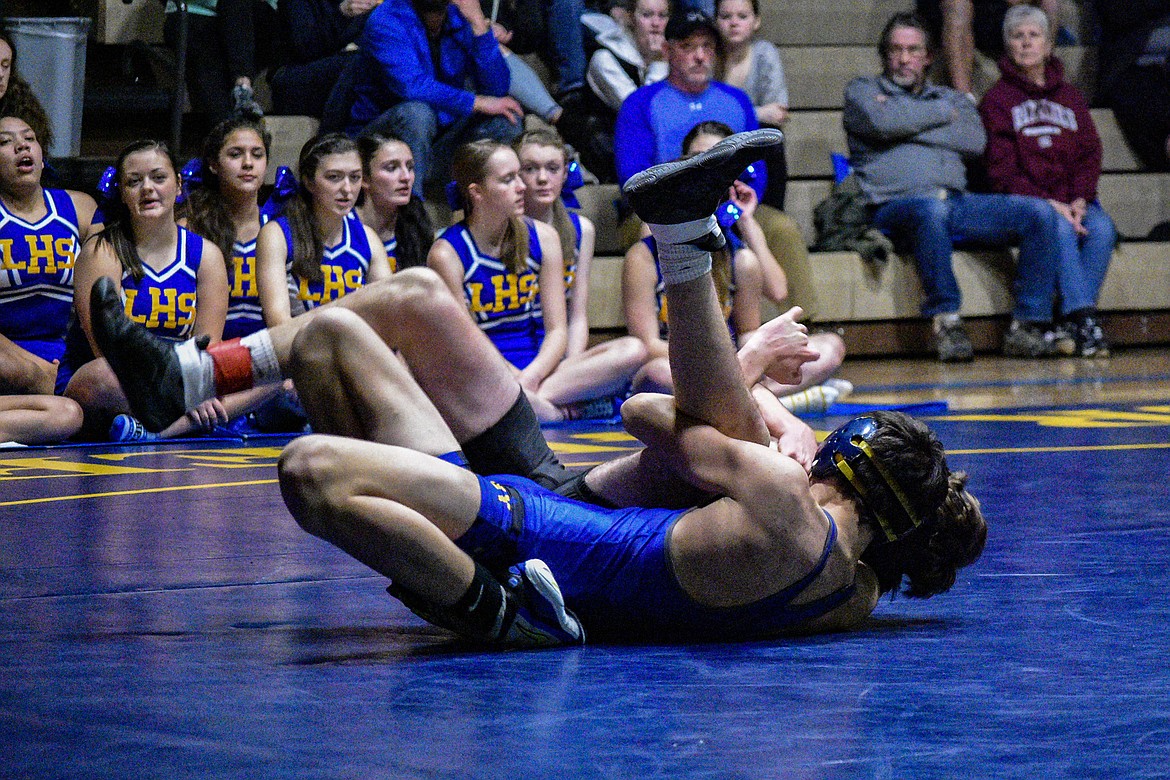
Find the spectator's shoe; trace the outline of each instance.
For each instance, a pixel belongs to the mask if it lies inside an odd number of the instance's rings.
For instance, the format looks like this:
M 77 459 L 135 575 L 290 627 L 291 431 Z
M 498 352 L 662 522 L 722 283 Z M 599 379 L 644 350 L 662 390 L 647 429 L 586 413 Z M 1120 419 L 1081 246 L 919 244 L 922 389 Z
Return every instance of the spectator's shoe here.
M 584 400 L 563 405 L 559 407 L 566 421 L 585 420 L 599 420 L 610 419 L 620 414 L 620 401 L 612 395 L 597 398 Z
M 1102 329 L 1094 316 L 1087 316 L 1076 328 L 1076 352 L 1080 357 L 1091 358 L 1106 358 L 1110 356 L 1110 347 L 1104 336 Z
M 1039 358 L 1052 356 L 1052 343 L 1046 336 L 1045 328 L 1041 325 L 1013 319 L 1003 345 L 1003 353 L 1008 356 L 1028 358 Z
M 233 108 L 232 113 L 236 116 L 256 121 L 264 117 L 263 109 L 255 99 L 253 89 L 248 86 L 240 84 L 235 86 L 232 91 Z
M 121 299 L 112 280 L 102 276 L 93 284 L 90 300 L 90 315 L 93 334 L 99 348 L 117 377 L 133 412 L 148 432 L 158 432 L 185 414 L 183 382 L 179 359 L 171 344 L 155 336 L 126 316 Z
M 973 347 L 969 337 L 961 321 L 942 323 L 935 335 L 937 354 L 940 362 L 971 362 L 974 357 Z
M 826 383 L 814 386 L 779 398 L 780 403 L 789 411 L 798 416 L 818 416 L 826 414 L 830 406 L 837 401 L 840 396 L 840 390 Z
M 632 209 L 642 221 L 649 224 L 670 225 L 692 222 L 709 218 L 727 197 L 728 189 L 750 164 L 764 157 L 769 149 L 783 143 L 783 133 L 774 129 L 761 129 L 730 136 L 706 151 L 690 158 L 656 165 L 631 177 L 623 187 L 623 192 Z M 725 242 L 721 232 L 717 229 L 706 237 L 715 242 L 714 247 L 702 245 L 703 249 L 721 248 Z
M 113 442 L 129 443 L 159 440 L 160 436 L 147 430 L 140 421 L 130 415 L 120 414 L 113 419 L 109 433 L 109 440 Z
M 516 647 L 544 647 L 585 644 L 585 632 L 577 618 L 566 608 L 560 589 L 547 565 L 539 559 L 532 559 L 511 567 L 505 587 L 519 601 L 514 617 L 502 638 L 504 643 Z
M 1077 329 L 1075 323 L 1065 321 L 1056 324 L 1054 328 L 1045 333 L 1045 337 L 1050 346 L 1050 354 L 1062 356 L 1072 356 L 1078 353 L 1078 347 L 1076 339 Z

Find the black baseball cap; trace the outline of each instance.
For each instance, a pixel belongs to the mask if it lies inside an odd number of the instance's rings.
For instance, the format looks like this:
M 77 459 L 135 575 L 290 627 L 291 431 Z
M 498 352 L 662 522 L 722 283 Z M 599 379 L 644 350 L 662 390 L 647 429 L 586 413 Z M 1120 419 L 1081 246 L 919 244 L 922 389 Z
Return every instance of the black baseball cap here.
M 719 37 L 717 28 L 711 18 L 696 10 L 674 12 L 669 19 L 665 29 L 665 40 L 683 40 L 700 30 L 706 30 L 718 41 Z

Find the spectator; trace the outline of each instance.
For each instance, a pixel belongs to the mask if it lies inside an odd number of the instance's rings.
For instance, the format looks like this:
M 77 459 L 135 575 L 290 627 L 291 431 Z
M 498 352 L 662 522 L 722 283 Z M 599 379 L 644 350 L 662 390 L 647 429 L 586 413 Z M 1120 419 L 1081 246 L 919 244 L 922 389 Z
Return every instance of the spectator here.
M 666 28 L 668 79 L 639 89 L 630 95 L 619 113 L 615 136 L 617 171 L 621 182 L 643 169 L 681 156 L 683 139 L 697 123 L 707 120 L 724 122 L 734 133 L 759 127 L 750 97 L 744 91 L 712 79 L 719 37 L 713 21 L 694 11 L 674 15 Z M 763 202 L 755 213 L 779 267 L 764 267 L 764 295 L 771 301 L 800 305 L 810 319 L 815 319 L 816 304 L 809 258 L 799 226 L 781 211 Z M 750 183 L 762 202 L 768 189 L 772 172 L 760 164 L 753 166 L 754 178 Z
M 564 358 L 538 388 L 533 404 L 539 416 L 549 421 L 573 418 L 613 416 L 630 387 L 631 379 L 646 360 L 646 352 L 641 342 L 632 336 L 619 337 L 589 347 L 588 301 L 590 272 L 594 252 L 596 229 L 589 219 L 567 209 L 561 197 L 567 178 L 569 161 L 567 147 L 554 130 L 534 130 L 526 133 L 513 144 L 520 161 L 520 176 L 524 183 L 524 212 L 528 218 L 552 226 L 559 238 L 564 268 L 564 288 L 567 315 L 567 344 Z M 543 301 L 543 290 L 538 297 L 538 305 Z
M 925 76 L 935 54 L 926 27 L 915 14 L 898 13 L 892 17 L 881 34 L 879 50 L 883 63 L 882 76 L 855 78 L 845 89 L 844 120 L 853 166 L 863 193 L 873 208 L 874 226 L 910 241 L 926 296 L 922 312 L 932 318 L 938 356 L 943 362 L 972 360 L 973 348 L 960 317 L 961 295 L 951 263 L 954 243 L 965 240 L 988 246 L 1020 245 L 1013 320 L 1004 342 L 1004 354 L 1037 358 L 1051 353 L 1049 332 L 1060 252 L 1057 236 L 1059 216 L 1044 199 L 1020 195 L 966 193 L 965 160 L 981 156 L 987 139 L 974 103 L 957 91 L 928 83 Z
M 392 272 L 411 267 L 424 266 L 436 233 L 423 202 L 414 191 L 415 173 L 413 157 L 406 143 L 392 136 L 377 134 L 366 134 L 357 139 L 358 150 L 362 161 L 362 193 L 357 210 L 362 223 L 372 229 L 384 246 Z
M 1077 89 L 1064 81 L 1062 61 L 1052 55 L 1052 39 L 1048 19 L 1044 12 L 1032 6 L 1017 6 L 1007 11 L 1003 31 L 1007 53 L 999 64 L 1003 76 L 986 94 L 979 108 L 989 136 L 985 156 L 989 181 L 995 192 L 1046 198 L 1060 216 L 1058 233 L 1062 254 L 1057 280 L 1063 321 L 1061 331 L 1068 335 L 1056 345 L 1084 357 L 1108 357 L 1109 348 L 1096 317 L 1096 301 L 1118 237 L 1112 221 L 1097 201 L 1097 185 L 1101 170 L 1102 146 L 1085 99 Z
M 273 107 L 276 114 L 307 115 L 322 119 L 322 131 L 342 130 L 348 123 L 353 81 L 356 73 L 351 66 L 358 59 L 356 44 L 360 37 L 370 11 L 382 0 L 279 0 L 277 9 L 280 25 L 279 38 L 284 45 L 280 64 L 270 73 Z
M 1170 172 L 1170 0 L 1096 0 L 1094 5 L 1101 22 L 1101 42 L 1098 48 L 1099 58 L 1098 96 L 1102 103 L 1110 106 L 1127 141 L 1143 165 L 1152 170 Z
M 14 441 L 25 444 L 53 443 L 73 436 L 82 427 L 82 411 L 76 402 L 60 396 L 72 374 L 64 362 L 65 338 L 73 294 L 74 263 L 82 243 L 98 229 L 92 222 L 97 205 L 91 197 L 79 192 L 44 188 L 41 182 L 44 165 L 43 149 L 30 123 L 18 115 L 0 114 L 0 241 L 6 248 L 4 260 L 5 279 L 0 288 L 0 442 Z
M 421 194 L 427 185 L 445 183 L 453 150 L 470 139 L 490 138 L 507 143 L 520 134 L 522 110 L 518 102 L 509 95 L 509 71 L 497 41 L 476 0 L 385 0 L 369 17 L 361 41 L 360 65 L 354 88 L 356 100 L 351 111 L 350 132 L 387 132 L 402 138 L 412 150 L 416 174 L 415 190 Z M 475 90 L 466 89 L 469 81 Z
M 443 232 L 430 251 L 428 266 L 437 272 L 455 296 L 466 303 L 472 317 L 506 359 L 534 407 L 539 403 L 538 390 L 563 359 L 567 343 L 563 261 L 559 239 L 552 226 L 523 218 L 525 184 L 520 175 L 520 160 L 510 147 L 485 139 L 459 147 L 452 168 L 463 206 L 464 219 Z M 543 328 L 537 326 L 537 296 L 539 292 Z
M 319 135 L 304 144 L 299 156 L 298 170 L 299 184 L 297 194 L 286 203 L 282 214 L 261 228 L 257 241 L 256 258 L 258 291 L 266 325 L 272 327 L 352 292 L 368 283 L 392 275 L 382 242 L 373 230 L 361 222 L 354 208 L 362 188 L 362 162 L 355 142 L 341 133 Z
M 586 13 L 581 22 L 589 30 L 596 48 L 589 60 L 586 81 L 589 88 L 578 121 L 567 129 L 566 138 L 578 152 L 584 165 L 603 182 L 615 182 L 617 177 L 614 159 L 614 128 L 621 103 L 638 87 L 660 81 L 668 75 L 664 55 L 665 40 L 664 33 L 670 10 L 669 0 L 635 0 L 631 13 L 615 13 L 617 6 L 610 14 Z
M 205 121 L 203 136 L 208 128 L 227 118 L 234 110 L 258 118 L 263 112 L 255 100 L 253 81 L 272 59 L 276 49 L 276 0 L 189 0 L 186 75 L 187 89 L 193 110 Z M 172 1 L 167 4 L 164 37 L 170 47 L 178 46 L 179 22 L 177 8 Z
M 48 116 L 29 85 L 19 74 L 15 44 L 10 34 L 0 25 L 0 116 L 14 116 L 23 118 L 33 131 L 41 150 L 47 149 L 51 145 L 52 137 Z
M 916 0 L 917 12 L 933 35 L 941 39 L 943 59 L 953 88 L 963 94 L 974 95 L 973 75 L 976 49 L 995 60 L 1004 53 L 1002 33 L 1003 20 L 1008 9 L 1021 4 L 1037 5 L 1047 13 L 1054 26 L 1059 18 L 1060 0 Z
M 97 346 L 91 326 L 89 300 L 93 283 L 103 276 L 112 279 L 124 300 L 126 314 L 156 335 L 176 342 L 203 336 L 216 343 L 222 336 L 229 296 L 224 257 L 215 244 L 175 223 L 175 204 L 181 185 L 171 154 L 163 143 L 143 139 L 124 148 L 116 161 L 116 195 L 102 205 L 107 227 L 84 245 L 76 263 L 74 311 L 96 359 L 79 366 L 64 393 L 78 402 L 86 414 L 83 436 L 108 437 L 114 416 L 130 412 L 124 391 Z M 204 402 L 187 414 L 203 428 L 210 428 L 225 417 L 218 399 Z
M 481 0 L 481 11 L 509 34 L 507 42 L 511 51 L 520 54 L 538 53 L 555 74 L 554 93 L 559 102 L 575 111 L 580 106 L 580 94 L 585 82 L 586 60 L 580 21 L 585 9 L 582 0 Z

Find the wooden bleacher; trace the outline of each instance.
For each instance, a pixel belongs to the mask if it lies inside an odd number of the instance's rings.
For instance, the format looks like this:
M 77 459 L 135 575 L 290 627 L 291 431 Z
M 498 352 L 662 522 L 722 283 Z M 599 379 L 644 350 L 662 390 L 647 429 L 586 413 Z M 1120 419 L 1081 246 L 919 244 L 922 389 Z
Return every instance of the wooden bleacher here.
M 874 73 L 881 67 L 876 52 L 876 38 L 889 15 L 912 5 L 906 0 L 764 0 L 762 34 L 780 46 L 790 92 L 791 118 L 786 128 L 790 179 L 786 209 L 801 226 L 808 244 L 815 240 L 811 211 L 831 190 L 830 153 L 847 151 L 840 115 L 844 85 L 856 75 Z M 1141 241 L 1154 225 L 1170 219 L 1170 175 L 1141 171 L 1108 110 L 1094 109 L 1093 116 L 1106 148 L 1100 197 L 1125 240 L 1118 249 L 1102 290 L 1100 307 L 1111 339 L 1118 345 L 1170 341 L 1170 244 Z M 813 256 L 821 325 L 839 330 L 852 354 L 920 353 L 930 351 L 929 325 L 917 316 L 921 290 L 912 262 L 897 258 L 879 269 L 870 268 L 854 253 L 822 253 Z M 1012 307 L 1011 285 L 1013 265 L 1011 252 L 956 252 L 955 267 L 964 296 L 963 314 L 969 320 L 976 349 L 997 349 Z M 617 235 L 616 186 L 600 184 L 577 191 L 584 212 L 598 224 L 598 246 L 590 286 L 590 314 L 592 327 L 600 332 L 624 329 L 620 289 L 621 251 Z M 300 145 L 315 130 L 315 123 L 302 117 L 269 117 L 270 127 L 278 141 L 272 162 L 293 165 Z M 1096 59 L 1093 47 L 1060 47 L 1069 80 L 1091 96 Z M 977 64 L 976 87 L 986 89 L 998 76 L 994 63 L 982 58 Z M 1065 23 L 1084 38 L 1079 2 L 1066 0 Z

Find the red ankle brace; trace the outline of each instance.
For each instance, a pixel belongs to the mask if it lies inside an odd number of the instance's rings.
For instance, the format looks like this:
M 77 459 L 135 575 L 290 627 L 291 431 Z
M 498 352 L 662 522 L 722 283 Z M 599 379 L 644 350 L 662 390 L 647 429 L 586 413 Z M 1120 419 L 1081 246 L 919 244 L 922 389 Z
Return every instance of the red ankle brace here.
M 216 394 L 221 397 L 252 388 L 253 384 L 252 359 L 250 349 L 242 345 L 239 337 L 210 346 L 206 351 L 213 363 Z

